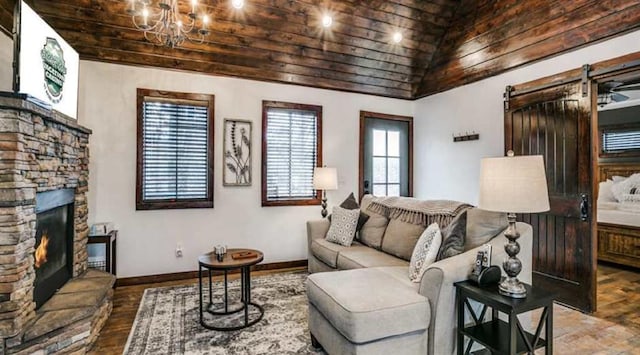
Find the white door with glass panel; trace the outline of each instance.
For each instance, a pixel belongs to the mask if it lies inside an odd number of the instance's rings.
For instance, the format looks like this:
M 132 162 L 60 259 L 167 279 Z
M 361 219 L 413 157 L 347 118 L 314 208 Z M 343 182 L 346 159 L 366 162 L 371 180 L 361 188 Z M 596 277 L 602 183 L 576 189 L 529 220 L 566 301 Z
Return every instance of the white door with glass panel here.
M 372 194 L 376 196 L 411 196 L 410 177 L 410 122 L 403 120 L 395 120 L 365 117 L 364 121 L 363 140 L 363 190 L 364 194 Z

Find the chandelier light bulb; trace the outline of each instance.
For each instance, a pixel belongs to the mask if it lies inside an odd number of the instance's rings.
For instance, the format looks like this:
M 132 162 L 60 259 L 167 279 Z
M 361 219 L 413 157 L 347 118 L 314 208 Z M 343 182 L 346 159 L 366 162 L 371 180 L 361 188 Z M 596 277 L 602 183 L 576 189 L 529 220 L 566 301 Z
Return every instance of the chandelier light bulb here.
M 202 20 L 204 24 L 208 24 L 209 20 L 209 17 L 207 15 L 203 15 L 203 16 Z
M 176 24 L 178 27 L 179 28 L 183 27 L 182 26 L 182 21 L 177 21 Z
M 332 17 L 328 15 L 324 15 L 322 19 L 322 23 L 323 27 L 327 28 L 331 26 L 333 21 Z
M 236 9 L 242 9 L 244 6 L 244 0 L 232 0 L 232 6 Z
M 393 41 L 398 44 L 399 43 L 402 41 L 403 37 L 402 33 L 400 32 L 395 32 L 393 36 Z

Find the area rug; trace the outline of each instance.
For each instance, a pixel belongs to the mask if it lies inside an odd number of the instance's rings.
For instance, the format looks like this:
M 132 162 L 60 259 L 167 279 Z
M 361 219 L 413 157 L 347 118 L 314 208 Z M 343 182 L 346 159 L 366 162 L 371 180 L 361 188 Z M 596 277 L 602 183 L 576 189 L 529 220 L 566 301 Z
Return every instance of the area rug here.
M 304 282 L 307 276 L 305 272 L 278 274 L 252 278 L 252 286 L 251 301 L 260 304 L 264 309 L 264 317 L 260 322 L 246 329 L 228 332 L 214 331 L 206 329 L 199 324 L 198 285 L 177 286 L 146 289 L 124 351 L 126 355 L 157 354 L 205 354 L 209 355 L 246 354 L 317 354 L 311 346 L 307 323 L 307 302 Z M 239 299 L 240 293 L 239 280 L 229 282 L 229 299 Z M 223 293 L 222 283 L 214 281 L 213 298 L 220 300 Z M 237 324 L 237 316 L 222 318 L 222 323 Z M 250 313 L 250 320 L 257 315 L 253 309 Z M 212 320 L 205 311 L 206 320 Z M 204 287 L 205 295 L 209 288 Z M 229 308 L 235 307 L 232 303 Z

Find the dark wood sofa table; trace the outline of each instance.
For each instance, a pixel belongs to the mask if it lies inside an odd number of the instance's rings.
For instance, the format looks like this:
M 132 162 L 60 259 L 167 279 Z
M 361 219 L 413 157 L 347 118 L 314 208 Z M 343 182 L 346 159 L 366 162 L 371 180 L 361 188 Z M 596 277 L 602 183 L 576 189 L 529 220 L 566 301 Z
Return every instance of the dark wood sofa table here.
M 545 347 L 545 354 L 549 355 L 553 354 L 553 302 L 555 297 L 554 293 L 542 288 L 525 285 L 527 292 L 527 297 L 522 299 L 509 298 L 498 293 L 498 284 L 482 288 L 468 281 L 455 283 L 457 308 L 457 355 L 469 354 L 475 341 L 484 346 L 484 350 L 473 354 L 533 354 L 536 349 Z M 543 309 L 535 334 L 525 331 L 516 315 L 534 310 L 539 308 Z M 480 303 L 484 306 L 479 315 L 475 314 L 470 303 L 470 299 Z M 465 309 L 469 312 L 475 324 L 465 327 Z M 491 308 L 491 321 L 483 322 L 488 308 Z M 508 321 L 499 319 L 499 312 L 507 315 Z M 465 349 L 464 345 L 465 337 L 470 339 Z M 544 325 L 545 331 L 544 339 L 540 336 Z
M 201 325 L 207 329 L 221 331 L 232 331 L 242 329 L 253 325 L 260 321 L 264 314 L 263 308 L 259 305 L 251 301 L 251 281 L 250 276 L 251 266 L 258 264 L 263 260 L 263 253 L 259 251 L 250 249 L 228 249 L 222 260 L 218 260 L 215 253 L 211 252 L 203 255 L 198 258 L 199 268 L 199 317 Z M 241 273 L 241 305 L 230 309 L 228 291 L 228 272 L 235 269 L 240 269 Z M 212 271 L 221 271 L 224 275 L 224 289 L 223 297 L 219 311 L 213 301 Z M 219 321 L 223 316 L 229 316 L 239 312 L 244 311 L 243 319 L 239 319 L 235 324 L 212 324 L 204 319 L 204 311 L 216 317 Z M 204 303 L 203 286 L 203 271 L 208 270 L 208 288 L 209 299 L 207 304 Z M 251 252 L 255 254 L 254 257 L 239 259 L 233 259 L 231 255 L 242 252 Z M 249 313 L 249 308 L 254 308 L 259 312 L 257 316 L 250 320 Z

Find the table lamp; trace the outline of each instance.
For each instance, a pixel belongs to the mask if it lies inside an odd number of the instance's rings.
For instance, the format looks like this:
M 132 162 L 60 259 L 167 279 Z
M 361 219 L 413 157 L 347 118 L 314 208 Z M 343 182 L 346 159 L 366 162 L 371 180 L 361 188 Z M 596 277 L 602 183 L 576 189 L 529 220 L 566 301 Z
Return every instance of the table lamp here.
M 322 204 L 322 209 L 321 214 L 324 219 L 327 215 L 327 203 L 326 190 L 335 190 L 338 188 L 337 173 L 336 168 L 322 167 L 317 167 L 314 172 L 313 185 L 314 189 L 323 191 Z
M 522 264 L 517 255 L 521 249 L 517 240 L 520 235 L 516 228 L 516 213 L 537 213 L 544 212 L 550 209 L 546 177 L 543 156 L 514 156 L 513 151 L 509 151 L 507 157 L 493 158 L 484 158 L 481 162 L 479 208 L 490 211 L 507 212 L 508 226 L 504 236 L 509 240 L 505 245 L 505 250 L 509 257 L 503 263 L 503 268 L 507 276 L 499 285 L 500 294 L 514 298 L 526 298 L 526 291 L 524 285 L 518 280 L 517 275 L 521 272 Z

